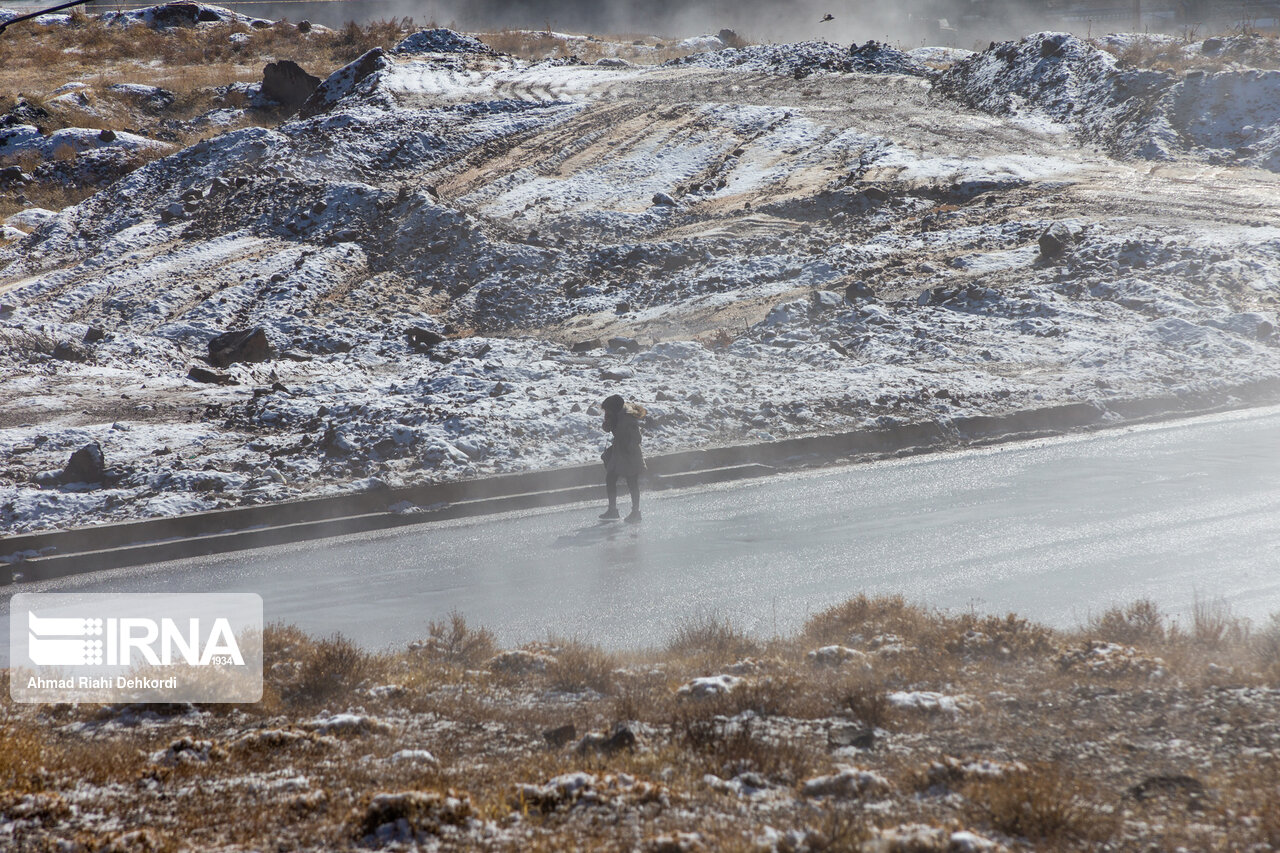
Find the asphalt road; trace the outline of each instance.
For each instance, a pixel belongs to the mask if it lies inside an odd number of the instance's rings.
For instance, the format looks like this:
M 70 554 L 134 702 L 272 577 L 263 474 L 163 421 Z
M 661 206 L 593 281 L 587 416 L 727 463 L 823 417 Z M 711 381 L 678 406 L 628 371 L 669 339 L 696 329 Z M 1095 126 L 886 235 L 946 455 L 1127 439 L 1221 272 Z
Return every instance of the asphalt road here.
M 454 608 L 508 642 L 573 635 L 613 648 L 661 644 L 683 620 L 715 615 L 763 636 L 792 631 L 817 610 L 857 593 L 894 593 L 939 608 L 1015 613 L 1067 628 L 1112 605 L 1147 596 L 1185 620 L 1195 599 L 1222 599 L 1239 615 L 1262 619 L 1280 607 L 1280 407 L 1016 445 L 789 474 L 760 481 L 647 495 L 642 525 L 596 522 L 601 505 L 575 505 L 98 574 L 8 589 L 14 591 L 242 591 L 262 594 L 267 621 L 293 622 L 314 633 L 341 632 L 370 647 L 405 644 Z M 0 634 L 7 635 L 7 594 Z

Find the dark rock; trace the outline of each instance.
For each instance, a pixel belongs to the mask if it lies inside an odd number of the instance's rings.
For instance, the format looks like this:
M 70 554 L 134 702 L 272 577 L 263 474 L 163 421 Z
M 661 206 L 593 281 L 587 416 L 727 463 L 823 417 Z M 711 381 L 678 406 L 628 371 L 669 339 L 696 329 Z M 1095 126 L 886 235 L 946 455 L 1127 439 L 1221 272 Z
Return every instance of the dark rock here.
M 865 282 L 860 281 L 850 282 L 845 289 L 845 299 L 852 303 L 859 301 L 871 301 L 876 299 L 877 295 L 875 291 L 870 285 Z
M 866 750 L 874 748 L 876 741 L 874 730 L 851 725 L 834 727 L 828 731 L 828 743 L 831 748 L 841 748 L 850 747 Z
M 1205 39 L 1201 45 L 1201 51 L 1203 55 L 1210 56 L 1215 56 L 1220 53 L 1225 45 L 1224 39 L 1215 37 Z
M 294 110 L 304 104 L 320 84 L 321 79 L 308 73 L 295 62 L 288 60 L 279 60 L 267 64 L 264 68 L 261 92 L 263 96 L 278 102 L 287 109 Z
M 79 362 L 84 362 L 89 359 L 89 355 L 85 350 L 73 343 L 65 341 L 61 341 L 56 344 L 52 352 L 52 357 L 60 361 Z
M 105 143 L 109 143 L 114 142 L 117 138 L 117 134 L 113 131 L 109 129 L 102 129 L 97 136 L 99 140 Z
M 434 28 L 415 32 L 400 42 L 392 51 L 397 54 L 434 53 L 494 55 L 495 51 L 477 39 L 459 33 L 447 28 Z
M 583 737 L 575 747 L 575 751 L 581 755 L 585 755 L 595 752 L 610 754 L 635 747 L 636 737 L 629 727 L 620 724 L 609 736 L 599 733 L 589 733 Z
M 810 313 L 815 316 L 842 308 L 845 300 L 838 294 L 830 291 L 813 291 L 810 297 Z
M 329 456 L 341 455 L 348 455 L 356 450 L 338 430 L 333 423 L 328 423 L 318 445 Z
M 677 201 L 669 194 L 662 192 L 658 192 L 653 195 L 651 200 L 653 205 L 677 207 Z
M 33 179 L 24 173 L 20 166 L 9 166 L 0 169 L 0 185 L 27 184 Z
M 32 104 L 25 99 L 20 97 L 14 106 L 0 119 L 0 127 L 12 127 L 20 125 L 35 125 L 39 130 L 43 125 L 44 121 L 50 118 L 50 113 L 42 107 Z
M 265 331 L 261 326 L 246 330 L 229 331 L 212 339 L 208 344 L 209 362 L 216 367 L 225 367 L 236 362 L 260 362 L 268 360 L 272 355 L 272 348 Z
M 187 374 L 187 378 L 200 383 L 224 385 L 235 385 L 239 383 L 230 376 L 198 366 L 193 366 Z
M 312 25 L 310 21 L 304 19 L 297 24 L 297 30 L 302 33 L 309 33 L 312 29 Z
M 216 22 L 221 20 L 220 16 L 210 8 L 196 3 L 179 1 L 163 4 L 152 9 L 152 23 L 156 28 L 191 27 L 200 22 Z
M 95 442 L 84 446 L 74 452 L 59 477 L 60 482 L 65 484 L 72 483 L 98 483 L 102 482 L 106 469 L 104 455 L 100 445 Z
M 542 736 L 551 747 L 556 748 L 560 748 L 572 740 L 576 737 L 576 727 L 571 723 L 543 731 Z
M 271 386 L 271 391 L 288 394 L 292 397 L 292 392 L 282 383 L 278 381 L 274 381 Z
M 433 348 L 446 340 L 445 336 L 434 331 L 417 327 L 409 327 L 405 333 L 410 347 L 417 352 L 426 354 Z
M 1040 256 L 1044 259 L 1051 259 L 1059 257 L 1075 246 L 1076 236 L 1068 226 L 1060 222 L 1054 222 L 1039 237 Z
M 634 339 L 625 337 L 610 337 L 607 342 L 607 346 L 609 350 L 615 352 L 632 353 L 639 352 L 641 348 L 639 342 Z
M 602 348 L 603 344 L 598 338 L 576 342 L 570 348 L 571 352 L 578 353 L 588 352 L 592 350 Z
M 1257 340 L 1269 340 L 1272 336 L 1274 332 L 1274 326 L 1270 321 L 1263 320 L 1258 323 L 1256 334 Z
M 95 343 L 104 340 L 106 336 L 106 331 L 100 327 L 90 326 L 86 332 L 83 339 L 84 343 Z
M 1161 795 L 1170 795 L 1183 794 L 1192 800 L 1196 800 L 1203 796 L 1206 791 L 1204 785 L 1196 778 L 1186 775 L 1154 775 L 1131 787 L 1128 792 L 1130 796 L 1137 800 L 1142 801 Z
M 1054 34 L 1044 38 L 1040 45 L 1040 54 L 1042 58 L 1048 58 L 1060 56 L 1071 37 L 1066 34 Z

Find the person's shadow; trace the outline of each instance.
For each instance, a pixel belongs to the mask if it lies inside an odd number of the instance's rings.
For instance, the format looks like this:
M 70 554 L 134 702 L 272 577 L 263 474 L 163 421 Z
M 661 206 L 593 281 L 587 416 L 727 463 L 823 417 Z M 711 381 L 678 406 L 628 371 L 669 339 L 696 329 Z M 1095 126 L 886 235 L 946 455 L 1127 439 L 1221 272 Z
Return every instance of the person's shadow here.
M 614 540 L 624 531 L 624 524 L 611 521 L 602 521 L 579 529 L 571 534 L 560 535 L 554 542 L 554 547 L 562 548 L 567 547 L 581 547 Z

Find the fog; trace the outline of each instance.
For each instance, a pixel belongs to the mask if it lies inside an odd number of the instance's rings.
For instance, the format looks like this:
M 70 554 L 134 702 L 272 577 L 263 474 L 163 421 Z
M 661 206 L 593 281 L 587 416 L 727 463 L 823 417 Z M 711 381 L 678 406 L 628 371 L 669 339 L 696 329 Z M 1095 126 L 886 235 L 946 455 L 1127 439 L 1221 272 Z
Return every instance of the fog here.
M 1146 1 L 1140 5 L 1122 0 L 1083 3 L 1017 0 L 916 0 L 898 5 L 844 0 L 647 0 L 577 0 L 317 0 L 247 0 L 220 4 L 240 12 L 270 19 L 306 20 L 330 26 L 382 19 L 408 17 L 420 24 L 434 23 L 470 31 L 505 29 L 546 29 L 582 33 L 651 35 L 666 39 L 715 32 L 728 27 L 752 42 L 775 42 L 820 39 L 841 43 L 874 39 L 899 44 L 953 44 L 965 48 L 1042 29 L 1071 30 L 1083 35 L 1119 30 L 1179 31 L 1213 16 L 1213 4 Z M 1223 7 L 1222 15 L 1238 14 L 1238 6 Z M 1141 8 L 1141 22 L 1135 19 L 1135 8 Z

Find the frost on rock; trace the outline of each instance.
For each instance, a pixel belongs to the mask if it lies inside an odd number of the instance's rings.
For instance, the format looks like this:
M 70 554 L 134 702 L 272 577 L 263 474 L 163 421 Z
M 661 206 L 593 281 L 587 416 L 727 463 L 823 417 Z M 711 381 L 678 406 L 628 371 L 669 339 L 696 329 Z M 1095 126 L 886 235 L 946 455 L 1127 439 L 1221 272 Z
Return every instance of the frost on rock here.
M 905 824 L 894 827 L 875 829 L 873 838 L 863 843 L 858 849 L 864 853 L 995 853 L 1006 849 L 1002 845 L 979 834 L 965 830 L 958 831 L 920 824 Z
M 390 732 L 390 726 L 374 717 L 357 713 L 339 713 L 337 714 L 323 714 L 301 724 L 303 728 L 321 735 L 360 735 Z
M 1109 678 L 1116 677 L 1135 676 L 1152 679 L 1162 678 L 1166 672 L 1164 663 L 1161 659 L 1145 655 L 1132 647 L 1119 644 L 1099 641 L 1090 641 L 1083 646 L 1063 651 L 1055 660 L 1062 671 Z
M 372 797 L 360 818 L 357 827 L 359 835 L 380 845 L 385 845 L 398 842 L 410 844 L 425 842 L 444 836 L 456 836 L 460 830 L 471 825 L 475 818 L 469 797 L 451 791 L 447 793 L 435 791 L 409 791 L 390 793 L 379 793 Z
M 493 50 L 478 39 L 458 33 L 446 28 L 435 28 L 414 33 L 397 44 L 392 52 L 396 54 L 409 54 L 432 53 L 448 54 L 455 53 L 494 54 Z
M 519 675 L 545 672 L 548 666 L 555 663 L 556 659 L 553 655 L 544 652 L 522 649 L 502 651 L 493 657 L 485 664 L 485 668 L 492 672 L 498 672 Z
M 598 776 L 579 771 L 555 777 L 542 785 L 520 784 L 516 786 L 516 800 L 518 804 L 546 813 L 577 808 L 600 807 L 614 809 L 624 805 L 630 806 L 653 804 L 664 806 L 668 804 L 670 795 L 664 787 L 623 773 Z
M 730 693 L 743 683 L 743 679 L 737 676 L 726 674 L 695 678 L 678 688 L 676 692 L 679 696 L 697 699 Z
M 801 76 L 820 71 L 900 74 L 927 77 L 933 74 L 928 68 L 906 53 L 874 41 L 869 41 L 861 46 L 854 44 L 846 48 L 823 41 L 779 45 L 767 44 L 725 49 L 710 47 L 708 51 L 672 60 L 667 65 L 740 70 Z
M 1169 159 L 1184 151 L 1212 162 L 1236 162 L 1280 172 L 1280 71 L 1236 70 L 1209 72 L 1194 69 L 1181 76 L 1165 71 L 1122 68 L 1113 54 L 1067 33 L 1039 33 L 1015 42 L 1006 42 L 956 63 L 939 78 L 938 89 L 974 107 L 1000 115 L 1037 114 L 1076 128 L 1085 137 L 1102 142 L 1118 152 L 1154 159 Z
M 948 695 L 933 691 L 895 691 L 887 694 L 886 699 L 890 705 L 897 709 L 933 714 L 947 714 L 952 716 L 981 709 L 981 704 L 970 697 L 963 695 Z
M 810 797 L 858 798 L 886 794 L 891 790 L 891 786 L 885 778 L 878 773 L 846 765 L 837 765 L 837 773 L 812 778 L 804 781 L 801 787 L 804 794 Z
M 304 119 L 332 110 L 341 100 L 359 91 L 371 91 L 372 83 L 362 87 L 366 80 L 379 71 L 384 71 L 394 66 L 381 48 L 373 48 L 350 63 L 334 72 L 320 84 L 299 109 L 299 116 Z
M 865 662 L 868 656 L 861 651 L 840 645 L 831 645 L 812 650 L 806 654 L 808 659 L 814 665 L 838 667 L 848 663 Z

